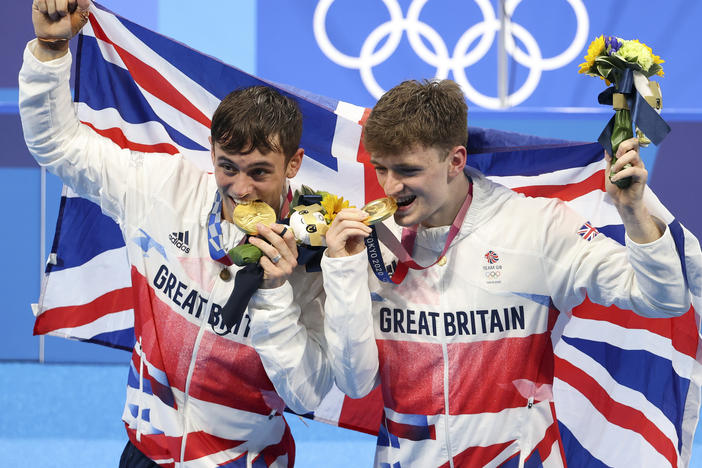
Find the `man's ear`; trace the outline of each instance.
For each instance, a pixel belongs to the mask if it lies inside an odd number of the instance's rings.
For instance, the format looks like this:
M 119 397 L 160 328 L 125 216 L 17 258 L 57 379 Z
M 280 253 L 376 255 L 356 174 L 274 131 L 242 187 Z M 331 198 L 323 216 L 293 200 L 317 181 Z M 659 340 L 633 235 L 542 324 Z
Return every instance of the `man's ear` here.
M 212 137 L 210 136 L 208 136 L 208 141 L 210 145 L 211 151 L 211 157 L 213 166 L 215 165 L 215 161 L 214 146 L 212 143 Z
M 302 160 L 304 153 L 304 148 L 299 148 L 292 157 L 291 157 L 287 163 L 286 170 L 286 178 L 293 178 L 298 172 L 301 166 Z
M 466 164 L 467 158 L 467 149 L 463 146 L 456 146 L 451 149 L 447 157 L 449 160 L 449 177 L 452 178 L 458 175 L 463 174 L 464 168 Z

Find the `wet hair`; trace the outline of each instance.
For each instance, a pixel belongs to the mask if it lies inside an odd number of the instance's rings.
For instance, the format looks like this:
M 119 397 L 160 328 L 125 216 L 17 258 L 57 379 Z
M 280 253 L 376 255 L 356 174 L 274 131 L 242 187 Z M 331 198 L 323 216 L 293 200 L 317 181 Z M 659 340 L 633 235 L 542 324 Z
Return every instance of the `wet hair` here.
M 451 148 L 458 146 L 466 146 L 468 138 L 467 123 L 467 105 L 460 87 L 452 80 L 424 80 L 420 82 L 414 80 L 403 82 L 385 93 L 373 108 L 364 126 L 363 142 L 368 153 L 386 156 L 398 155 L 405 151 L 418 147 L 438 149 L 442 160 L 446 157 Z
M 302 130 L 302 115 L 295 101 L 266 86 L 253 86 L 235 90 L 225 97 L 218 106 L 212 118 L 211 133 L 213 144 L 217 143 L 226 152 L 232 154 L 248 154 L 256 150 L 264 154 L 274 151 L 283 153 L 287 160 L 293 156 L 299 147 Z

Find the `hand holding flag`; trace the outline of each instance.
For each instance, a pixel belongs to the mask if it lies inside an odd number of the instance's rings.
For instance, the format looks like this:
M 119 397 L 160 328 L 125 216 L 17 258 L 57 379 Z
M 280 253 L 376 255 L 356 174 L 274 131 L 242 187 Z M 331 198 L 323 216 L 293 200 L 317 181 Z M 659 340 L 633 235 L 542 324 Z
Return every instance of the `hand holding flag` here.
M 89 14 L 90 0 L 34 0 L 32 6 L 32 19 L 36 37 L 41 45 L 39 49 L 46 52 L 47 56 L 56 55 L 55 57 L 47 57 L 47 60 L 64 54 L 68 48 L 68 41 L 77 34 L 88 21 Z M 53 54 L 48 51 L 58 52 L 61 54 Z M 42 57 L 37 57 L 42 61 Z

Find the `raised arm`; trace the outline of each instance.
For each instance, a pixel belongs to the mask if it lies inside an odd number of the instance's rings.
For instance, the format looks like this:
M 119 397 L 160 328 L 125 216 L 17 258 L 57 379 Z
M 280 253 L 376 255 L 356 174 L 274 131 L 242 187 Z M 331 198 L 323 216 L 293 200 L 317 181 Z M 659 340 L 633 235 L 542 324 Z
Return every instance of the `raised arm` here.
M 623 189 L 610 182 L 606 175 L 606 188 L 623 221 L 626 232 L 626 248 L 622 248 L 617 242 L 593 231 L 582 237 L 576 234 L 583 221 L 580 216 L 560 203 L 551 203 L 548 208 L 550 222 L 543 233 L 545 240 L 543 254 L 545 275 L 557 290 L 566 293 L 558 307 L 566 310 L 581 302 L 586 295 L 594 302 L 605 305 L 613 304 L 623 309 L 630 309 L 640 315 L 652 317 L 669 317 L 685 313 L 690 308 L 690 297 L 683 271 L 680 256 L 670 231 L 664 223 L 651 215 L 644 202 L 643 196 L 647 178 L 647 172 L 639 155 L 638 140 L 630 139 L 620 145 L 617 156 L 621 158 L 614 166 L 616 172 L 613 181 L 632 176 L 632 185 Z M 607 175 L 610 168 L 610 158 L 607 156 Z
M 89 1 L 63 0 L 34 0 L 32 17 L 37 38 L 28 44 L 24 52 L 24 61 L 19 76 L 19 107 L 25 141 L 30 152 L 37 162 L 59 177 L 78 194 L 100 205 L 103 212 L 119 222 L 123 221 L 128 186 L 138 187 L 137 191 L 147 194 L 138 201 L 146 205 L 149 201 L 148 193 L 156 193 L 171 174 L 178 170 L 178 159 L 168 155 L 155 155 L 144 159 L 143 154 L 123 149 L 110 140 L 101 136 L 78 121 L 69 86 L 71 55 L 68 51 L 68 41 L 87 22 Z

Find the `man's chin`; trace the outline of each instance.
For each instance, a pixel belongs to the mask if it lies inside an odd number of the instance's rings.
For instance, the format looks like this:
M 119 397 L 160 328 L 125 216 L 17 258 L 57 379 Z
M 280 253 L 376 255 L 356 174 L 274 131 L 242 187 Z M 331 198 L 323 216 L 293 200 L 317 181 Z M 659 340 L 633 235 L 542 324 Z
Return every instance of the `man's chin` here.
M 408 227 L 411 226 L 416 223 L 412 223 L 411 217 L 406 214 L 398 212 L 394 212 L 396 213 L 392 216 L 395 222 L 398 226 L 404 227 Z

